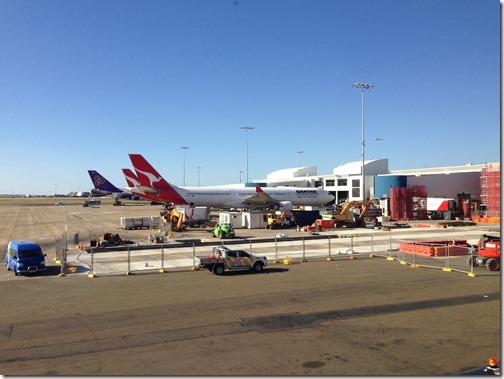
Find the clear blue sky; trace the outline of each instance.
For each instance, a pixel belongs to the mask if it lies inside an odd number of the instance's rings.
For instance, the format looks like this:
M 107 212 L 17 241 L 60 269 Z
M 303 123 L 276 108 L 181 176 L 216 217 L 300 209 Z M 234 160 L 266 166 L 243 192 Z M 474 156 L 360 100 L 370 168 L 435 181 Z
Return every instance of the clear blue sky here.
M 365 121 L 366 159 L 378 158 L 378 137 L 380 158 L 388 158 L 390 170 L 458 165 L 500 161 L 500 2 L 494 0 L 157 0 L 48 0 L 42 1 L 4 0 L 0 2 L 0 194 L 49 194 L 88 190 L 92 187 L 87 171 L 94 168 L 120 188 L 126 185 L 121 169 L 131 166 L 128 153 L 142 153 L 167 180 L 182 186 L 184 145 L 186 185 L 197 185 L 200 166 L 200 185 L 236 183 L 246 175 L 246 135 L 240 126 L 254 126 L 248 134 L 249 179 L 262 179 L 272 171 L 300 166 L 317 166 L 319 174 L 329 174 L 342 163 L 361 160 L 361 91 L 351 86 L 357 81 L 375 85 L 365 92 Z

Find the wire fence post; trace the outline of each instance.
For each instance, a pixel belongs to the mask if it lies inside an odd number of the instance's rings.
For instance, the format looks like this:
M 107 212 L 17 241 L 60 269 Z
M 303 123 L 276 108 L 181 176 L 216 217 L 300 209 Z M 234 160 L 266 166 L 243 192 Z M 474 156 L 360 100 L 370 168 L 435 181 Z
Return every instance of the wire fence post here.
M 328 259 L 331 260 L 332 260 L 331 251 L 331 237 L 329 234 L 328 239 L 328 251 L 329 255 Z
M 161 248 L 161 267 L 160 272 L 163 273 L 165 272 L 164 265 L 164 248 Z
M 303 256 L 302 260 L 305 261 L 305 239 L 303 236 L 302 240 L 303 246 Z
M 470 254 L 470 259 L 469 263 L 470 267 L 470 274 L 473 275 L 474 275 L 474 259 L 475 261 L 474 255 L 475 249 L 471 246 L 469 250 Z
M 375 236 L 371 235 L 371 255 L 374 255 L 374 239 L 373 237 Z
M 389 236 L 389 256 L 391 259 L 392 255 L 392 236 Z
M 91 249 L 91 261 L 90 268 L 91 272 L 90 274 L 93 278 L 94 274 L 94 250 L 96 249 L 92 248 Z
M 278 250 L 277 241 L 277 237 L 275 237 L 275 262 L 279 261 L 278 260 Z
M 130 252 L 130 248 L 128 245 L 127 251 L 128 253 L 127 257 L 127 261 L 128 267 L 126 275 L 129 275 L 130 273 L 130 262 L 131 264 L 130 260 L 131 256 Z
M 446 243 L 445 250 L 446 265 L 446 269 L 451 271 L 450 264 L 450 247 L 448 243 Z M 455 244 L 452 245 L 455 246 Z

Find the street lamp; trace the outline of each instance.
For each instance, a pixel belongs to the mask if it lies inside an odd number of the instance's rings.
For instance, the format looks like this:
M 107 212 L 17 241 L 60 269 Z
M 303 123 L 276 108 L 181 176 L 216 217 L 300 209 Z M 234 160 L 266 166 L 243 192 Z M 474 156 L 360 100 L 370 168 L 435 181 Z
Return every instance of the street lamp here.
M 300 161 L 299 166 L 301 169 L 301 155 L 305 152 L 303 151 L 299 151 L 297 152 L 299 155 L 299 163 Z
M 186 146 L 182 146 L 180 147 L 183 151 L 183 186 L 185 186 L 185 150 L 189 149 L 190 148 Z
M 239 128 L 246 130 L 246 182 L 247 184 L 249 179 L 248 174 L 248 131 L 254 129 L 254 127 L 250 126 L 243 126 Z
M 197 167 L 198 171 L 198 186 L 200 186 L 200 173 L 201 167 L 199 166 Z
M 384 138 L 377 138 L 373 139 L 377 142 L 377 159 L 379 159 L 379 142 L 384 140 L 382 139 Z
M 362 165 L 361 173 L 362 171 L 362 200 L 365 201 L 365 150 L 364 127 L 364 90 L 367 89 L 374 87 L 373 85 L 369 84 L 360 83 L 356 82 L 351 86 L 356 88 L 360 88 L 362 92 L 362 149 L 361 153 Z

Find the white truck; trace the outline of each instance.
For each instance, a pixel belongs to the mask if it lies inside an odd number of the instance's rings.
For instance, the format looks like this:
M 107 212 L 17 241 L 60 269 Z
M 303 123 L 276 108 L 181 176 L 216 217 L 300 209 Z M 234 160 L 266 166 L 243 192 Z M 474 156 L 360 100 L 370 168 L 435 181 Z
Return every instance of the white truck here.
M 268 265 L 267 257 L 263 256 L 255 256 L 243 250 L 234 250 L 222 246 L 213 247 L 212 252 L 209 256 L 195 256 L 195 269 L 205 268 L 207 269 L 216 275 L 222 275 L 225 270 L 236 271 L 252 271 L 256 273 L 262 272 L 264 268 Z

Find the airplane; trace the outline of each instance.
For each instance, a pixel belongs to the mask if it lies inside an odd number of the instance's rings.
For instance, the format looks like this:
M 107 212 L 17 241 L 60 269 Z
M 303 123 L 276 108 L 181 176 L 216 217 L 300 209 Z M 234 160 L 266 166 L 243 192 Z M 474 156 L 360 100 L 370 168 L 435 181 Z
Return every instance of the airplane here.
M 128 154 L 135 170 L 140 184 L 136 189 L 141 193 L 156 196 L 166 202 L 170 202 L 176 205 L 187 205 L 191 207 L 204 206 L 218 208 L 239 208 L 285 210 L 292 210 L 293 206 L 320 206 L 332 201 L 336 198 L 326 190 L 315 188 L 277 187 L 263 188 L 258 186 L 252 187 L 219 186 L 207 187 L 178 187 L 167 182 L 150 164 L 141 154 Z
M 127 190 L 126 191 L 139 196 L 146 199 L 157 202 L 162 202 L 164 201 L 160 198 L 151 194 L 141 193 L 137 188 L 141 185 L 137 177 L 131 170 L 127 168 L 123 168 L 122 170 L 126 180 L 128 187 L 124 189 Z
M 95 170 L 88 170 L 91 179 L 94 187 L 91 191 L 92 196 L 107 196 L 111 195 L 115 198 L 127 198 L 135 200 L 139 200 L 139 196 L 132 194 L 120 189 L 115 186 Z

